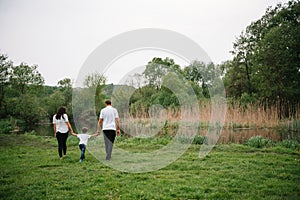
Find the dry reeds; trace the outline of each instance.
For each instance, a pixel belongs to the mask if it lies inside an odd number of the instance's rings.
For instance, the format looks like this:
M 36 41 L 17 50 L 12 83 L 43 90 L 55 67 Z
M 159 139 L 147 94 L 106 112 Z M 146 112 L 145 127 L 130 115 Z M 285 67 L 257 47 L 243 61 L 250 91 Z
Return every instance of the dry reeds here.
M 175 136 L 180 128 L 185 132 L 184 135 L 187 136 L 196 132 L 200 135 L 207 135 L 207 133 L 215 133 L 217 138 L 219 138 L 218 143 L 243 143 L 251 137 L 256 135 L 260 135 L 269 139 L 277 141 L 287 138 L 294 138 L 299 139 L 300 123 L 300 105 L 296 106 L 297 109 L 293 118 L 280 119 L 280 112 L 277 106 L 267 106 L 259 104 L 250 104 L 242 106 L 238 103 L 227 102 L 225 110 L 221 104 L 212 103 L 208 101 L 198 101 L 199 110 L 194 107 L 174 107 L 164 108 L 160 106 L 155 106 L 149 109 L 145 108 L 140 109 L 140 111 L 134 115 L 127 113 L 128 115 L 121 118 L 121 126 L 124 132 L 125 133 L 134 137 L 152 137 L 156 135 L 162 135 Z
M 237 102 L 235 103 L 228 103 L 227 106 L 225 120 L 224 124 L 224 128 L 258 128 L 256 129 L 265 128 L 275 128 L 281 125 L 287 121 L 298 120 L 300 119 L 300 105 L 297 106 L 296 113 L 293 118 L 285 119 L 280 119 L 278 106 L 266 106 L 258 104 L 249 104 L 246 106 L 242 106 Z M 182 117 L 188 116 L 190 121 L 198 121 L 202 124 L 209 125 L 212 119 L 212 109 L 214 109 L 214 112 L 218 113 L 218 109 L 222 112 L 222 108 L 218 108 L 218 105 L 213 104 L 209 101 L 199 101 L 199 107 L 198 114 L 193 113 L 193 108 L 177 108 L 173 107 L 164 110 L 165 114 L 166 115 L 164 119 L 171 121 L 177 121 L 182 120 Z M 143 119 L 146 121 L 150 117 L 148 112 L 146 108 L 142 108 L 138 114 L 138 116 L 134 116 L 134 118 Z

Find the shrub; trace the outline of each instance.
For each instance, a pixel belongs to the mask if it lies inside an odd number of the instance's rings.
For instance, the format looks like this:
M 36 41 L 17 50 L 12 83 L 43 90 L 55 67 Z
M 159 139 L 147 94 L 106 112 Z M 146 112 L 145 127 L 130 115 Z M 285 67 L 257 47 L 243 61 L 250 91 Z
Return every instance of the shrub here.
M 280 144 L 282 146 L 286 148 L 289 148 L 295 150 L 299 148 L 300 148 L 300 145 L 298 141 L 296 140 L 287 139 L 283 140 Z
M 260 148 L 274 146 L 275 144 L 275 142 L 269 139 L 265 138 L 264 138 L 261 136 L 253 136 L 248 140 L 247 140 L 246 144 L 249 146 L 257 148 Z
M 192 142 L 192 144 L 202 145 L 203 144 L 207 144 L 207 137 L 205 136 L 200 135 L 196 135 L 193 140 L 190 139 L 192 139 L 191 137 L 181 136 L 180 136 L 177 138 L 180 143 L 184 144 L 188 144 Z
M 205 136 L 200 135 L 196 135 L 193 141 L 193 144 L 202 145 L 203 144 L 207 144 L 207 137 Z
M 180 135 L 177 139 L 180 143 L 185 144 L 189 144 L 193 141 L 191 140 L 192 138 L 191 137 L 181 136 Z
M 9 120 L 1 120 L 0 123 L 0 133 L 2 134 L 6 134 L 12 132 L 14 128 L 12 124 Z

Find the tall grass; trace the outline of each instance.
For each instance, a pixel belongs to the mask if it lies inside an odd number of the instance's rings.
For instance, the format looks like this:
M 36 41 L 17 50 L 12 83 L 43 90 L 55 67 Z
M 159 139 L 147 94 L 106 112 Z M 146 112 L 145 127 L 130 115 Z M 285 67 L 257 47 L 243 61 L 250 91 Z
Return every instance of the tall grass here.
M 241 106 L 239 102 L 233 102 L 227 103 L 227 110 L 225 119 L 225 123 L 224 127 L 227 128 L 276 128 L 279 126 L 286 126 L 289 128 L 297 129 L 300 128 L 300 104 L 296 106 L 296 111 L 293 117 L 285 119 L 280 119 L 280 112 L 277 105 L 272 106 L 268 106 L 261 104 L 249 104 Z M 211 120 L 212 108 L 212 103 L 208 100 L 199 100 L 199 109 L 200 113 L 199 118 L 194 119 L 192 118 L 196 116 L 192 116 L 191 115 L 191 108 L 183 109 L 171 107 L 166 109 L 166 114 L 165 118 L 169 121 L 176 121 L 181 120 L 181 116 L 191 116 L 191 121 L 192 120 L 196 120 L 200 122 L 202 126 L 208 126 Z M 137 119 L 144 121 L 149 121 L 149 114 L 146 108 L 142 108 L 140 112 L 138 117 L 130 118 L 133 120 Z M 216 107 L 219 105 L 213 105 Z M 218 108 L 214 108 L 214 109 L 218 110 Z
M 219 143 L 244 143 L 253 136 L 258 135 L 277 141 L 281 141 L 285 139 L 295 139 L 300 141 L 300 105 L 296 106 L 296 111 L 292 118 L 280 119 L 280 112 L 277 105 L 272 106 L 268 106 L 261 104 L 252 104 L 242 105 L 238 102 L 228 102 L 224 125 L 222 130 L 222 134 L 219 139 Z M 217 112 L 223 108 L 217 104 L 212 105 L 208 99 L 203 101 L 199 101 L 199 113 L 196 115 L 192 108 L 179 108 L 173 107 L 147 112 L 146 108 L 142 109 L 138 117 L 134 116 L 128 116 L 121 120 L 122 124 L 125 128 L 124 132 L 133 136 L 148 137 L 156 135 L 175 135 L 179 127 L 182 126 L 182 122 L 191 124 L 189 126 L 185 127 L 187 131 L 193 127 L 198 126 L 198 135 L 206 135 L 208 129 L 216 129 L 220 128 L 220 122 L 216 121 L 216 120 L 212 122 L 212 111 Z

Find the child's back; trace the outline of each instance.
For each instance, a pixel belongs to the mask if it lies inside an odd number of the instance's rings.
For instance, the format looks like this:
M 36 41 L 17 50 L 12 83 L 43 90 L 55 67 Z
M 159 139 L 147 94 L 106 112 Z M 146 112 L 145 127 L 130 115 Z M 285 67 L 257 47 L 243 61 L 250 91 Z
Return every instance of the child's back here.
M 80 160 L 78 161 L 82 162 L 85 157 L 85 151 L 87 146 L 88 140 L 89 138 L 93 136 L 97 136 L 99 134 L 95 134 L 91 135 L 87 134 L 88 128 L 84 127 L 82 129 L 82 133 L 80 134 L 70 133 L 75 136 L 80 139 L 79 143 L 79 147 L 81 151 L 81 153 Z
M 91 136 L 91 135 L 84 133 L 80 133 L 82 134 L 77 134 L 77 136 L 80 140 L 79 142 L 79 146 L 81 144 L 83 144 L 87 146 L 88 140 Z

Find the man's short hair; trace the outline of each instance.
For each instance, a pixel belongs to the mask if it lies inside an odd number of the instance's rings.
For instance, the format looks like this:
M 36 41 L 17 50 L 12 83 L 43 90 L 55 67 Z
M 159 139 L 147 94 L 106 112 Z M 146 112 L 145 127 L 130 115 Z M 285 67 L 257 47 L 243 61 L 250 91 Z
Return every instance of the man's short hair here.
M 107 99 L 105 102 L 106 105 L 111 105 L 111 100 Z

